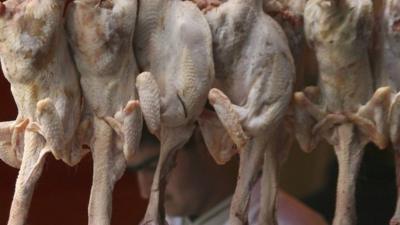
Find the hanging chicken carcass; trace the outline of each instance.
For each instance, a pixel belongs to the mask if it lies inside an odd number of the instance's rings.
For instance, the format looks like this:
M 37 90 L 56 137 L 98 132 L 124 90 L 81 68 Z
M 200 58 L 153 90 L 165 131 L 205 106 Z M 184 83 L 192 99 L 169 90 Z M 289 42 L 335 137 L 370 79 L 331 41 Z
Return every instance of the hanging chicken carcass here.
M 368 55 L 368 48 L 372 31 L 373 19 L 372 1 L 368 0 L 308 0 L 305 10 L 305 29 L 307 40 L 316 52 L 319 68 L 319 82 L 318 87 L 308 87 L 302 92 L 297 92 L 294 96 L 296 121 L 296 134 L 301 147 L 306 151 L 313 150 L 321 137 L 325 138 L 334 148 L 339 164 L 339 174 L 337 192 L 335 217 L 333 223 L 335 225 L 351 225 L 356 224 L 355 195 L 355 183 L 366 144 L 371 141 L 380 148 L 385 148 L 388 143 L 388 137 L 386 133 L 386 129 L 391 92 L 390 88 L 384 87 L 379 89 L 374 93 L 373 78 Z
M 393 92 L 387 129 L 391 140 L 394 151 L 396 168 L 398 192 L 399 194 L 400 182 L 400 99 L 400 35 L 400 0 L 386 0 L 388 1 L 375 2 L 377 23 L 374 46 L 372 53 L 374 57 L 373 65 L 375 82 L 377 87 L 389 86 Z M 396 225 L 400 224 L 400 198 L 398 195 L 396 209 L 389 225 Z
M 216 77 L 214 87 L 209 94 L 209 99 L 222 123 L 231 138 L 236 145 L 240 155 L 240 166 L 237 186 L 231 205 L 229 223 L 230 225 L 248 224 L 247 212 L 251 190 L 259 178 L 262 170 L 262 194 L 260 220 L 259 224 L 276 224 L 275 211 L 275 202 L 277 189 L 279 160 L 282 153 L 278 151 L 277 134 L 276 129 L 282 126 L 282 121 L 290 102 L 295 78 L 295 67 L 285 34 L 279 25 L 262 10 L 263 0 L 229 0 L 223 1 L 218 6 L 210 7 L 204 13 L 211 28 L 213 39 L 214 58 Z M 218 161 L 223 163 L 236 152 L 227 153 L 225 149 L 210 149 L 211 154 L 218 157 L 217 150 L 223 150 Z M 212 132 L 214 128 L 211 123 L 203 123 L 202 131 L 204 136 L 209 137 L 208 132 Z M 220 146 L 215 143 L 207 143 L 220 140 L 205 137 L 206 146 Z M 235 151 L 234 147 L 231 151 Z
M 138 70 L 132 44 L 136 20 L 137 0 L 114 0 L 110 1 L 80 0 L 72 3 L 67 12 L 67 29 L 71 47 L 76 64 L 81 76 L 80 81 L 85 102 L 85 123 L 90 124 L 88 128 L 91 132 L 90 145 L 93 161 L 93 180 L 89 204 L 89 225 L 110 225 L 112 208 L 112 195 L 114 186 L 124 173 L 127 161 L 132 159 L 140 141 L 142 125 L 142 116 L 138 106 L 137 93 L 135 84 Z
M 140 6 L 137 27 L 134 40 L 135 52 L 138 58 L 138 63 L 143 73 L 138 76 L 137 83 L 141 109 L 148 128 L 154 134 L 160 139 L 161 148 L 159 160 L 152 185 L 150 199 L 143 224 L 166 224 L 163 204 L 164 192 L 168 174 L 174 164 L 177 151 L 187 142 L 192 135 L 195 122 L 202 111 L 206 102 L 208 93 L 214 80 L 214 68 L 212 54 L 211 34 L 207 22 L 197 7 L 192 2 L 183 2 L 179 0 L 139 0 Z
M 8 225 L 24 225 L 26 221 L 35 185 L 41 174 L 47 153 L 51 152 L 57 159 L 61 159 L 71 166 L 77 164 L 85 152 L 81 150 L 78 136 L 82 102 L 77 71 L 69 54 L 63 23 L 64 0 L 8 0 L 0 3 L 0 56 L 2 68 L 5 76 L 11 85 L 11 90 L 18 108 L 18 115 L 16 121 L 2 124 L 1 133 L 1 138 L 11 138 L 2 142 L 7 148 L 1 149 L 0 157 L 12 166 L 20 168 L 9 218 Z

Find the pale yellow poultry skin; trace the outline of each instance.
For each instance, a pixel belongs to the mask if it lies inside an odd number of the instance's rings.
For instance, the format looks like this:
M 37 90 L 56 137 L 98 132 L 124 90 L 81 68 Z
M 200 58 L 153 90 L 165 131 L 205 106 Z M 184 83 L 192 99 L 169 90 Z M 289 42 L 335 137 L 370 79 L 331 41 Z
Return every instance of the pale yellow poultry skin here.
M 141 136 L 142 120 L 135 83 L 139 72 L 133 50 L 132 42 L 135 28 L 137 5 L 137 1 L 127 0 L 100 1 L 92 0 L 82 0 L 71 3 L 67 11 L 67 28 L 69 40 L 73 56 L 80 74 L 80 84 L 82 88 L 85 105 L 84 113 L 85 121 L 88 125 L 88 131 L 91 135 L 89 142 L 93 159 L 93 180 L 88 210 L 89 215 L 88 224 L 93 225 L 107 225 L 111 223 L 113 185 L 121 178 L 125 170 L 127 162 L 134 157 L 134 153 L 138 148 Z
M 225 163 L 235 154 L 240 153 L 240 166 L 237 186 L 232 201 L 228 223 L 234 225 L 248 224 L 247 212 L 251 190 L 256 181 L 261 178 L 262 186 L 262 203 L 260 213 L 260 224 L 276 224 L 275 209 L 278 170 L 282 157 L 285 153 L 277 151 L 278 147 L 276 141 L 280 138 L 272 131 L 282 126 L 283 118 L 289 105 L 292 94 L 295 77 L 295 67 L 286 36 L 281 27 L 263 11 L 263 1 L 248 1 L 228 0 L 203 12 L 211 28 L 213 40 L 213 48 L 216 80 L 209 94 L 209 101 L 213 106 L 222 125 L 218 125 L 216 116 L 209 113 L 201 117 L 200 126 L 206 143 L 211 154 L 218 163 Z M 226 138 L 227 132 L 237 148 L 232 148 L 232 144 Z
M 137 2 L 124 0 L 104 1 L 83 0 L 76 3 L 67 11 L 69 38 L 81 77 L 80 83 L 85 101 L 83 127 L 89 130 L 94 161 L 94 181 L 89 208 L 89 224 L 109 225 L 111 216 L 110 205 L 113 184 L 122 176 L 127 160 L 133 157 L 140 138 L 141 118 L 135 85 L 137 84 L 145 120 L 150 130 L 162 140 L 162 156 L 156 173 L 153 191 L 144 224 L 165 224 L 162 208 L 162 189 L 177 150 L 187 141 L 193 129 L 193 123 L 201 113 L 209 89 L 214 86 L 208 97 L 222 123 L 216 119 L 216 115 L 202 117 L 200 125 L 211 153 L 218 163 L 226 163 L 236 151 L 231 151 L 234 142 L 241 157 L 240 177 L 232 205 L 229 224 L 245 224 L 250 188 L 259 177 L 259 172 L 263 171 L 263 202 L 260 219 L 261 224 L 276 224 L 274 213 L 280 153 L 276 152 L 276 143 L 266 142 L 277 138 L 270 131 L 280 127 L 291 98 L 295 69 L 289 46 L 284 34 L 280 27 L 262 12 L 262 1 L 243 1 L 193 0 L 203 12 L 207 21 L 177 20 L 165 21 L 156 15 L 170 15 L 172 9 L 179 13 L 186 12 L 199 15 L 192 5 L 173 0 L 165 4 L 155 0 L 142 2 L 143 12 L 139 12 L 139 32 L 134 41 L 139 64 L 144 72 L 135 80 L 139 72 L 131 46 L 135 27 Z M 0 159 L 12 166 L 21 168 L 14 199 L 9 224 L 24 224 L 34 184 L 38 180 L 47 151 L 70 165 L 77 164 L 85 152 L 79 148 L 85 136 L 79 128 L 83 109 L 77 72 L 68 53 L 62 22 L 63 1 L 59 0 L 39 6 L 36 1 L 9 0 L 0 4 L 0 57 L 6 78 L 10 81 L 19 112 L 16 120 L 0 124 L 0 145 L 9 150 L 0 152 Z M 362 155 L 362 147 L 370 141 L 384 149 L 388 141 L 385 132 L 388 125 L 384 121 L 389 114 L 390 92 L 389 88 L 381 88 L 374 94 L 373 80 L 366 52 L 372 25 L 372 3 L 368 0 L 359 1 L 309 0 L 305 10 L 306 37 L 316 50 L 320 69 L 319 88 L 309 87 L 302 93 L 296 93 L 294 99 L 298 124 L 297 136 L 302 148 L 308 151 L 315 147 L 318 140 L 317 133 L 334 145 L 340 166 L 337 207 L 334 225 L 355 224 L 354 203 L 354 182 Z M 160 25 L 171 25 L 178 21 L 185 32 L 185 23 L 199 25 L 198 36 L 183 36 L 183 42 L 189 45 L 164 64 L 163 43 L 174 35 L 160 32 Z M 271 45 L 257 58 L 252 55 L 257 53 L 255 46 L 260 35 Z M 396 19 L 390 12 L 397 9 L 398 1 L 392 0 L 387 6 L 385 19 Z M 394 26 L 387 39 L 388 43 L 396 43 L 397 31 Z M 390 114 L 393 121 L 398 121 L 395 99 Z M 397 128 L 391 128 L 392 142 L 397 143 Z M 223 148 L 217 142 L 216 138 L 224 137 Z M 24 33 L 13 27 L 30 27 Z M 214 44 L 214 57 L 211 53 L 211 33 Z M 391 224 L 399 224 L 396 213 Z M 28 193 L 20 192 L 20 188 L 28 188 Z M 18 26 L 3 26 L 13 22 Z M 241 25 L 243 30 L 232 30 Z M 208 22 L 212 32 L 205 28 Z M 214 61 L 216 79 L 214 83 Z M 197 46 L 198 40 L 205 40 Z
M 375 42 L 373 55 L 376 60 L 374 62 L 374 75 L 376 82 L 376 87 L 389 86 L 393 90 L 390 112 L 388 120 L 389 124 L 388 128 L 392 145 L 395 151 L 395 156 L 398 192 L 399 193 L 400 187 L 400 153 L 399 149 L 400 145 L 400 78 L 399 74 L 400 68 L 400 31 L 399 27 L 400 11 L 400 1 L 396 0 L 386 0 L 388 1 L 375 2 L 376 12 L 377 10 L 376 16 L 379 20 L 378 28 L 380 29 Z M 400 225 L 400 196 L 398 193 L 396 209 L 389 225 Z
M 368 56 L 368 47 L 370 43 L 373 21 L 373 6 L 370 0 L 357 1 L 353 0 L 309 0 L 306 5 L 304 13 L 306 38 L 310 45 L 315 49 L 319 67 L 319 80 L 318 87 L 308 87 L 302 92 L 295 93 L 294 97 L 296 124 L 296 137 L 303 150 L 310 151 L 314 148 L 318 142 L 319 138 L 324 138 L 334 147 L 339 163 L 339 173 L 335 215 L 333 225 L 347 225 L 356 224 L 355 197 L 355 182 L 363 154 L 363 149 L 368 142 L 372 142 L 382 149 L 388 145 L 387 121 L 391 98 L 391 90 L 387 87 L 380 88 L 374 94 L 373 77 Z
M 41 174 L 47 153 L 51 153 L 57 158 L 72 166 L 78 163 L 84 154 L 80 147 L 80 140 L 78 136 L 82 102 L 77 72 L 68 51 L 62 16 L 65 4 L 64 0 L 50 1 L 38 1 L 8 0 L 0 4 L 0 56 L 2 68 L 5 76 L 11 85 L 11 90 L 18 108 L 18 115 L 16 121 L 1 123 L 1 146 L 5 148 L 1 149 L 0 158 L 11 166 L 20 168 L 9 218 L 8 225 L 21 225 L 25 224 L 35 185 Z
M 139 66 L 144 72 L 137 77 L 137 85 L 141 108 L 149 131 L 158 137 L 161 145 L 160 156 L 152 185 L 150 198 L 143 224 L 166 224 L 163 204 L 165 187 L 168 175 L 174 164 L 177 152 L 191 137 L 196 121 L 203 109 L 207 99 L 207 95 L 214 80 L 214 67 L 212 55 L 211 34 L 207 23 L 200 10 L 192 3 L 179 0 L 139 0 L 140 7 L 134 41 L 135 53 L 137 57 Z

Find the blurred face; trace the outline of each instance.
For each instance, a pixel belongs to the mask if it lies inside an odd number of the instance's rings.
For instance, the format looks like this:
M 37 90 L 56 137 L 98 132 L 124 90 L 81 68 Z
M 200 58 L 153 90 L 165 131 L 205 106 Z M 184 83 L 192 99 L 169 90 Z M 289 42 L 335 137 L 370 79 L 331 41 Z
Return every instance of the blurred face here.
M 213 181 L 218 179 L 219 173 L 213 171 L 218 168 L 202 143 L 200 144 L 189 144 L 179 151 L 176 161 L 176 165 L 169 176 L 165 194 L 165 206 L 167 214 L 171 216 L 193 216 L 198 215 L 209 208 L 210 204 L 215 200 L 214 195 L 220 195 L 219 187 L 214 186 L 219 184 Z M 137 171 L 137 177 L 141 195 L 144 198 L 148 199 L 150 194 L 151 186 L 156 166 L 159 153 L 159 145 L 154 143 L 143 143 L 140 150 L 135 157 L 134 161 L 129 164 Z M 225 195 L 230 195 L 230 188 Z

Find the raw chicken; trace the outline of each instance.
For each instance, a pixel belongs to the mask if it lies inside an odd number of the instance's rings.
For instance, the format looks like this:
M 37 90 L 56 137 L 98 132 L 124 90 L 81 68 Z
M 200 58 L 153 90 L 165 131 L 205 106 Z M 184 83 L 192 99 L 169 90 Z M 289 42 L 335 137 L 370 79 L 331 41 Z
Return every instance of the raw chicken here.
M 161 146 L 160 155 L 151 190 L 150 201 L 143 222 L 145 224 L 165 224 L 163 201 L 167 177 L 175 162 L 176 153 L 191 137 L 194 127 L 194 123 L 202 111 L 207 99 L 207 94 L 210 89 L 214 79 L 214 67 L 212 57 L 211 33 L 207 23 L 200 10 L 191 2 L 183 2 L 179 0 L 141 0 L 134 43 L 139 65 L 144 72 L 137 77 L 137 84 L 141 108 L 148 128 L 154 134 L 159 137 Z
M 394 91 L 398 92 L 400 88 L 400 76 L 398 76 L 397 72 L 400 68 L 400 63 L 398 63 L 399 53 L 396 51 L 400 51 L 397 47 L 396 38 L 397 33 L 396 29 L 400 24 L 396 24 L 396 20 L 400 14 L 396 15 L 400 7 L 398 1 L 394 0 L 388 0 L 378 3 L 374 3 L 376 23 L 374 35 L 376 36 L 373 45 L 373 68 L 375 83 L 376 87 L 390 86 Z
M 77 72 L 68 51 L 62 17 L 65 4 L 64 0 L 10 0 L 0 3 L 0 58 L 4 74 L 11 85 L 11 90 L 18 108 L 18 115 L 15 122 L 1 123 L 1 146 L 7 148 L 1 149 L 0 157 L 12 166 L 20 168 L 8 223 L 10 225 L 22 225 L 26 223 L 29 208 L 35 185 L 41 174 L 47 153 L 52 152 L 56 159 L 61 159 L 71 166 L 77 164 L 85 152 L 81 150 L 78 133 L 81 111 L 81 96 Z
M 280 133 L 275 131 L 283 126 L 282 120 L 290 103 L 295 77 L 295 67 L 285 34 L 279 25 L 262 10 L 263 0 L 230 0 L 204 13 L 212 30 L 216 80 L 213 88 L 209 94 L 209 99 L 223 125 L 237 148 L 229 153 L 224 142 L 222 149 L 209 149 L 214 158 L 220 163 L 226 162 L 233 155 L 239 151 L 240 157 L 240 166 L 236 190 L 232 201 L 228 225 L 248 224 L 247 212 L 251 190 L 262 174 L 262 194 L 260 220 L 260 224 L 276 224 L 275 211 L 275 202 L 278 183 L 278 172 L 281 156 L 285 154 L 279 150 Z M 209 138 L 211 132 L 224 133 L 215 129 L 214 123 L 201 122 L 203 135 Z M 223 139 L 204 138 L 208 147 L 219 148 L 218 142 Z
M 224 0 L 192 0 L 198 7 L 198 8 L 204 12 L 210 11 L 212 9 L 219 6 L 223 1 Z
M 379 19 L 377 29 L 381 29 L 376 31 L 377 41 L 375 42 L 373 56 L 374 54 L 374 69 L 377 87 L 388 86 L 397 94 L 392 96 L 393 97 L 390 112 L 389 125 L 390 136 L 395 153 L 396 169 L 397 177 L 398 193 L 400 193 L 400 113 L 400 78 L 399 74 L 400 68 L 400 0 L 388 0 L 375 5 L 378 12 L 376 17 Z M 390 224 L 393 225 L 400 225 L 400 196 L 398 196 L 396 210 Z
M 265 12 L 276 20 L 282 27 L 286 34 L 288 38 L 290 47 L 295 60 L 297 59 L 296 55 L 301 54 L 305 41 L 303 25 L 304 26 L 303 20 L 303 16 L 306 0 L 264 0 L 263 8 Z
M 368 54 L 368 47 L 372 30 L 373 13 L 371 0 L 308 0 L 305 10 L 305 30 L 308 41 L 315 49 L 319 65 L 319 87 L 308 87 L 302 92 L 296 93 L 294 99 L 296 107 L 296 131 L 299 143 L 304 150 L 309 151 L 315 147 L 320 137 L 324 137 L 334 148 L 338 159 L 339 169 L 335 217 L 333 223 L 335 225 L 356 225 L 356 214 L 354 202 L 355 194 L 355 182 L 366 144 L 371 141 L 382 149 L 387 146 L 388 140 L 386 132 L 388 112 L 390 104 L 390 88 L 384 87 L 377 90 L 374 95 L 373 79 Z
M 305 73 L 305 69 L 306 57 L 306 44 L 304 30 L 304 21 L 303 16 L 306 0 L 264 0 L 263 8 L 265 12 L 273 18 L 280 24 L 284 31 L 288 39 L 290 48 L 293 56 L 296 68 L 296 79 L 295 90 L 301 90 L 304 86 L 304 76 L 310 75 Z
M 110 224 L 112 208 L 112 194 L 115 183 L 119 180 L 125 171 L 126 161 L 131 159 L 138 147 L 141 135 L 142 121 L 141 113 L 138 107 L 137 94 L 135 84 L 138 71 L 132 44 L 135 27 L 137 7 L 137 1 L 133 0 L 75 0 L 67 10 L 67 29 L 74 58 L 81 76 L 80 82 L 85 102 L 85 117 L 92 134 L 90 144 L 93 160 L 93 181 L 89 205 L 89 225 L 103 225 Z

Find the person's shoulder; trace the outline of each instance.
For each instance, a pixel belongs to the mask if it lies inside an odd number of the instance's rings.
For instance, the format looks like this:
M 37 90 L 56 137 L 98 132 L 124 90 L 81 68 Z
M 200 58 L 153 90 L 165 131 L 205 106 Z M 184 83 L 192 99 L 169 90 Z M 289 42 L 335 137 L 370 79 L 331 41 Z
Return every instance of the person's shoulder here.
M 174 217 L 166 216 L 166 218 L 168 225 L 183 225 L 183 218 L 181 217 Z
M 321 215 L 298 200 L 292 196 L 288 194 L 283 191 L 279 191 L 277 198 L 277 220 L 279 225 L 326 225 L 328 224 L 325 220 Z M 260 197 L 261 191 L 260 182 L 257 182 L 253 189 L 251 196 L 249 211 L 249 224 L 254 225 L 258 225 L 258 218 L 260 210 Z
M 318 213 L 287 193 L 283 191 L 279 191 L 277 199 L 277 219 L 279 225 L 327 225 L 327 223 L 323 217 Z

